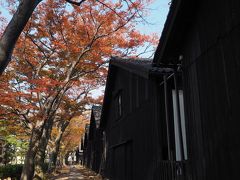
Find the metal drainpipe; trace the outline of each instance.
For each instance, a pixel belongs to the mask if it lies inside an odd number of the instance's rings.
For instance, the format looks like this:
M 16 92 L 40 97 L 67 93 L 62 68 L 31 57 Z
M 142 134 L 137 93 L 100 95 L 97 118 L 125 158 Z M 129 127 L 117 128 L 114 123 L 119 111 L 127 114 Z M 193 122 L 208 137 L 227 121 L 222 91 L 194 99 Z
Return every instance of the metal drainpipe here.
M 181 155 L 180 159 L 183 160 L 184 158 L 184 151 L 183 142 L 182 127 L 181 118 L 180 109 L 179 96 L 179 92 L 177 84 L 177 74 L 175 69 L 174 72 L 174 83 L 176 94 L 176 101 L 177 111 L 178 125 L 179 137 L 180 135 L 179 139 L 180 147 L 180 157 Z
M 169 124 L 169 116 L 168 112 L 169 114 L 168 109 L 168 100 L 167 85 L 167 75 L 165 75 L 163 76 L 164 82 L 164 92 L 165 106 L 165 110 L 166 124 L 167 134 L 167 138 L 168 154 L 168 160 L 172 160 L 170 143 L 170 139 Z

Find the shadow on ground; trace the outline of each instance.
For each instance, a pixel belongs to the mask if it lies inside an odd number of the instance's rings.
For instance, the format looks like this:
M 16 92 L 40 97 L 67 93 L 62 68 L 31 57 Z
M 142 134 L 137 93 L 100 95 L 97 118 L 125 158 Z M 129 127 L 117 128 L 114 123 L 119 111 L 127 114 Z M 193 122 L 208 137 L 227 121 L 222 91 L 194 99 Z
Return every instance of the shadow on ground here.
M 58 170 L 57 173 L 50 175 L 48 179 L 51 180 L 103 180 L 101 176 L 90 170 L 82 166 L 75 166 L 73 167 L 66 167 Z

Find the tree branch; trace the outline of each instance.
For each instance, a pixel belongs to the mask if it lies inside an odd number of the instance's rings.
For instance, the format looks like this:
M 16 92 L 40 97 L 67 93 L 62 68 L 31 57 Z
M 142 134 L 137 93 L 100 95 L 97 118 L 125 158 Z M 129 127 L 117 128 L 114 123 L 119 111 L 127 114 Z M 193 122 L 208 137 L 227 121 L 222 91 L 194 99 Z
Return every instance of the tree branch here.
M 82 0 L 79 2 L 74 1 L 70 0 L 64 0 L 67 2 L 74 5 L 79 6 L 84 2 L 86 1 L 84 0 Z

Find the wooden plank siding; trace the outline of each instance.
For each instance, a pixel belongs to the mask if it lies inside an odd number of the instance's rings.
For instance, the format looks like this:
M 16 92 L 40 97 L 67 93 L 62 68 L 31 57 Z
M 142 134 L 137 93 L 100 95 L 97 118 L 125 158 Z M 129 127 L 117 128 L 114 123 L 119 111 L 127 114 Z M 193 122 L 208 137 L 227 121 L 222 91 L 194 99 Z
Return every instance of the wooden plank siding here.
M 187 37 L 185 49 L 183 50 L 184 62 L 186 67 L 185 71 L 189 73 L 184 76 L 188 81 L 185 88 L 192 93 L 196 93 L 195 97 L 189 98 L 199 102 L 187 103 L 189 107 L 196 106 L 200 112 L 192 111 L 192 113 L 196 113 L 193 118 L 189 118 L 189 125 L 193 132 L 188 136 L 196 138 L 191 139 L 189 145 L 198 142 L 192 149 L 192 153 L 193 173 L 194 179 L 234 179 L 238 175 L 237 165 L 240 158 L 239 128 L 239 117 L 237 107 L 240 107 L 240 91 L 239 87 L 240 77 L 239 60 L 235 53 L 237 48 L 239 48 L 240 33 L 239 28 L 231 27 L 224 18 L 229 16 L 223 16 L 229 12 L 225 10 L 227 3 L 219 2 L 222 6 L 217 8 L 215 3 L 209 1 L 207 7 L 215 9 L 214 11 L 202 11 L 207 8 L 205 3 L 203 9 L 199 14 L 200 20 L 195 22 L 197 27 L 192 32 L 199 35 L 198 42 L 195 42 L 198 46 L 193 46 L 194 38 L 191 34 L 191 30 Z M 190 95 L 186 91 L 186 96 Z M 190 45 L 193 48 L 188 48 Z M 200 49 L 198 48 L 200 44 Z
M 177 31 L 178 28 L 186 30 L 179 34 L 175 33 L 171 34 L 170 41 L 163 51 L 161 47 L 157 50 L 162 52 L 157 52 L 156 55 L 162 54 L 162 59 L 155 56 L 155 62 L 159 67 L 163 63 L 174 63 L 178 60 L 176 57 L 182 56 L 183 82 L 186 115 L 188 150 L 188 164 L 191 174 L 191 179 L 196 180 L 211 180 L 216 179 L 220 180 L 233 179 L 239 179 L 238 163 L 240 160 L 240 123 L 239 118 L 240 96 L 240 13 L 240 1 L 232 0 L 228 1 L 222 0 L 214 1 L 201 0 L 203 1 L 196 1 L 196 6 L 192 6 L 195 10 L 190 10 L 192 7 L 185 8 L 185 12 L 192 13 L 178 19 L 178 26 L 174 27 Z M 181 9 L 187 6 L 188 1 L 182 1 Z M 174 47 L 181 47 L 176 54 Z M 186 19 L 189 19 L 189 15 L 192 19 L 186 23 Z M 172 29 L 171 32 L 177 32 Z M 165 32 L 170 30 L 165 29 Z
M 182 180 L 185 175 L 184 170 L 185 162 L 181 161 L 177 162 L 177 155 L 175 134 L 173 100 L 173 94 L 174 85 L 173 76 L 168 81 L 167 95 L 169 120 L 169 139 L 167 133 L 165 98 L 163 79 L 163 74 L 172 74 L 173 69 L 167 68 L 153 69 L 149 60 L 115 59 L 111 59 L 106 87 L 100 126 L 106 136 L 106 141 L 103 149 L 107 149 L 106 160 L 103 173 L 107 178 L 115 180 L 133 180 L 137 179 L 152 180 L 158 179 L 165 180 L 169 180 L 174 177 L 177 180 Z
M 160 151 L 158 137 L 158 124 L 156 112 L 152 107 L 156 107 L 156 85 L 155 83 L 119 68 L 114 69 L 115 73 L 116 73 L 113 88 L 112 86 L 113 92 L 121 91 L 123 98 L 123 115 L 120 120 L 115 118 L 114 96 L 115 94 L 113 93 L 112 101 L 109 108 L 110 112 L 108 118 L 108 122 L 105 130 L 108 138 L 109 151 L 107 157 L 107 166 L 105 174 L 112 179 L 139 179 L 143 178 L 148 179 L 153 179 L 154 170 L 154 166 L 160 157 Z

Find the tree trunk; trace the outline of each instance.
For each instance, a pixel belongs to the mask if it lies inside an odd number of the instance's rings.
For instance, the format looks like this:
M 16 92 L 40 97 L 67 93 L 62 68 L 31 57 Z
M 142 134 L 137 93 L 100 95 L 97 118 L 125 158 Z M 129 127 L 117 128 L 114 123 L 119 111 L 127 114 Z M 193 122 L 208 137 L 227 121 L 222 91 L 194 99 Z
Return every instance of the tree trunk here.
M 63 122 L 61 125 L 61 129 L 60 127 L 59 132 L 55 140 L 54 144 L 55 144 L 50 156 L 51 158 L 52 169 L 53 171 L 56 167 L 58 154 L 59 154 L 60 147 L 63 134 L 65 131 L 65 130 L 69 124 L 69 122 Z
M 43 132 L 41 137 L 38 150 L 36 154 L 35 161 L 34 178 L 32 179 L 43 179 L 44 175 L 44 166 L 45 154 L 47 146 L 48 143 L 51 135 L 52 127 L 53 123 L 53 119 L 48 119 L 43 128 Z
M 65 153 L 62 157 L 63 166 L 67 166 L 66 154 Z
M 31 137 L 28 150 L 25 156 L 25 159 L 23 168 L 21 176 L 21 180 L 32 180 L 34 172 L 34 162 L 35 158 L 39 145 L 39 140 L 41 136 L 42 132 L 42 128 L 34 128 L 32 131 Z
M 24 28 L 32 14 L 37 5 L 42 1 L 40 0 L 21 0 L 16 12 L 15 13 L 12 18 L 5 30 L 0 40 L 0 75 L 1 75 L 7 66 L 11 59 L 11 56 L 17 40 Z
M 63 133 L 59 134 L 55 141 L 55 145 L 53 151 L 51 153 L 51 157 L 50 155 L 51 159 L 52 169 L 54 170 L 56 168 L 57 160 L 58 155 L 60 147 L 60 143 L 62 138 L 62 134 Z

